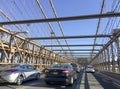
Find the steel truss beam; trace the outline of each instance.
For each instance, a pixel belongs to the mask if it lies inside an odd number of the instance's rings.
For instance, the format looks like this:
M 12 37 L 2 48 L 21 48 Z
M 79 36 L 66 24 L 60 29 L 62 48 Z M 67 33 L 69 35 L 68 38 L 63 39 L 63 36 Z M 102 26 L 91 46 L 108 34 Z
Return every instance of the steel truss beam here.
M 91 56 L 94 57 L 96 55 L 74 55 L 74 57 L 87 57 L 91 58 Z M 64 56 L 63 54 L 62 56 Z M 68 54 L 67 56 L 69 56 Z
M 73 47 L 78 46 L 105 46 L 102 44 L 98 44 L 92 45 L 94 44 L 80 44 L 76 45 L 43 45 L 41 46 L 48 47 L 62 47 L 60 46 L 65 47 L 70 46 L 68 47 L 73 46 L 71 47 L 75 46 Z
M 3 55 L 2 54 L 0 58 L 5 57 L 6 59 L 6 61 L 3 60 L 5 59 L 1 59 L 1 62 L 0 63 L 8 63 L 8 64 L 12 63 L 17 63 L 14 61 L 11 60 L 13 56 L 13 59 L 16 53 L 17 53 L 16 57 L 18 56 L 20 59 L 20 61 L 16 62 L 19 63 L 26 63 L 25 60 L 26 59 L 29 57 L 31 57 L 30 61 L 31 61 L 32 64 L 38 67 L 40 67 L 40 69 L 41 69 L 48 66 L 47 61 L 52 59 L 53 60 L 49 63 L 52 64 L 55 62 L 61 62 L 59 63 L 69 61 L 66 57 L 62 57 L 62 56 L 57 54 L 53 52 L 50 51 L 52 50 L 47 49 L 44 47 L 33 41 L 30 41 L 17 34 L 14 35 L 14 33 L 8 30 L 1 27 L 0 28 L 1 33 L 0 31 L 0 33 L 4 35 L 5 34 L 6 34 L 11 38 L 7 40 L 9 41 L 6 42 L 2 41 L 5 39 L 1 39 L 0 42 L 0 50 Z M 35 59 L 34 58 L 34 57 L 38 57 L 38 62 L 34 63 L 33 63 Z M 44 66 L 40 66 L 40 61 L 39 63 L 40 59 L 42 61 L 45 63 L 43 64 Z M 46 61 L 44 62 L 44 58 L 46 58 Z M 30 46 L 27 45 L 32 45 Z M 12 36 L 13 34 L 13 38 Z M 11 43 L 8 43 L 9 42 Z
M 100 37 L 98 38 L 103 37 L 109 37 L 109 38 L 113 35 L 105 35 L 101 34 L 103 35 L 99 34 L 101 35 L 87 35 L 73 36 L 66 36 L 62 37 L 64 36 L 52 37 L 39 37 L 27 38 L 25 39 L 34 40 L 45 40 L 58 39 L 70 39 L 83 38 L 91 38 Z
M 74 56 L 94 56 L 96 55 L 86 54 L 74 54 Z M 71 53 L 70 55 L 68 54 L 60 54 L 63 55 L 71 56 Z
M 92 51 L 92 49 L 77 49 L 72 50 L 64 49 L 66 50 L 57 49 L 52 50 L 55 51 Z M 100 51 L 100 49 L 94 49 L 94 51 Z
M 92 54 L 90 53 L 92 52 L 87 53 L 89 52 L 61 52 L 63 53 L 59 52 L 58 54 L 72 54 L 70 53 L 75 54 Z M 93 54 L 97 54 L 98 53 L 91 53 Z
M 78 20 L 90 19 L 103 18 L 112 17 L 116 17 L 120 16 L 120 13 L 108 13 L 110 14 L 106 13 L 104 14 L 97 14 L 89 15 L 77 16 L 65 17 L 53 18 L 41 19 L 27 20 L 11 21 L 7 22 L 0 22 L 1 25 L 6 25 L 19 24 L 25 24 L 28 23 L 26 24 L 31 23 L 35 23 L 48 22 L 62 21 Z
M 93 60 L 94 62 L 95 58 L 97 58 L 106 48 L 107 50 L 107 47 L 115 41 L 116 41 L 117 37 L 120 37 L 120 31 L 118 32 L 107 42 L 99 52 L 90 62 L 91 64 Z
M 80 55 L 89 56 L 95 56 L 95 53 L 94 55 L 88 54 L 75 54 L 72 56 L 82 56 Z M 62 54 L 60 55 L 65 55 L 70 56 L 72 54 Z
M 83 53 L 74 53 L 73 55 L 97 55 L 95 54 L 91 54 L 85 53 L 87 54 Z M 71 55 L 71 54 L 63 53 L 65 54 L 61 54 L 61 55 L 65 55 L 66 54 L 67 55 Z

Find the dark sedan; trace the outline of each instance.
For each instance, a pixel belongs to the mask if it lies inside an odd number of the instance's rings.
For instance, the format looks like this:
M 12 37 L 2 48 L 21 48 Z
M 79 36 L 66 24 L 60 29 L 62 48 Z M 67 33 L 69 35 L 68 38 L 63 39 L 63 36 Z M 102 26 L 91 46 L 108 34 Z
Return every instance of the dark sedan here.
M 71 64 L 74 70 L 78 73 L 80 72 L 80 68 L 78 64 L 72 63 Z
M 73 85 L 75 79 L 76 81 L 77 77 L 77 73 L 73 70 L 73 68 L 70 64 L 66 64 L 62 63 L 64 64 L 54 64 L 49 68 L 45 70 L 45 80 L 46 84 L 55 83 L 63 84 L 68 85 Z

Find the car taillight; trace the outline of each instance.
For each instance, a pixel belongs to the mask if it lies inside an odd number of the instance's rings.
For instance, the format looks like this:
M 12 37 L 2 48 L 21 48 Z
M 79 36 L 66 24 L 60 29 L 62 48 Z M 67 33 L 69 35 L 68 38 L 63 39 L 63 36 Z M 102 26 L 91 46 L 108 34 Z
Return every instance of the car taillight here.
M 45 73 L 50 73 L 50 70 L 45 70 Z
M 17 72 L 17 70 L 16 69 L 13 69 L 9 70 L 5 70 L 5 72 Z
M 65 74 L 69 74 L 71 72 L 67 70 L 63 70 L 62 73 Z

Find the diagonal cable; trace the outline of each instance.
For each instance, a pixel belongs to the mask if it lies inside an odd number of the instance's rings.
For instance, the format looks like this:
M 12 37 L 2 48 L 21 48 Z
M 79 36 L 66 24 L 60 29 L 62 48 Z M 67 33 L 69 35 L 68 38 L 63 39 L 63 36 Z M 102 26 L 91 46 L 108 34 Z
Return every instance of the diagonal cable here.
M 11 21 L 13 20 L 6 15 L 8 14 L 5 14 L 0 8 L 0 13 L 1 13 L 10 21 Z M 15 24 L 16 27 L 21 31 L 23 31 L 22 27 L 19 25 Z M 29 36 L 25 34 L 27 37 Z
M 50 1 L 50 5 L 51 5 L 53 12 L 56 18 L 58 18 L 57 14 L 55 9 L 52 0 L 49 0 Z M 60 28 L 60 30 L 64 38 L 65 35 L 64 35 L 63 28 L 62 28 L 62 25 L 60 24 L 60 21 L 57 21 L 58 24 Z M 66 39 L 64 39 L 68 47 L 69 50 L 70 50 L 70 48 Z M 72 52 L 71 54 L 73 58 Z M 71 51 L 70 52 L 71 52 Z
M 37 3 L 39 7 L 42 12 L 42 14 L 43 14 L 45 19 L 47 19 L 48 18 L 41 5 L 39 1 L 40 0 L 36 0 Z M 52 32 L 50 32 L 55 34 L 53 34 L 55 38 L 56 36 L 54 30 L 50 22 L 48 22 L 48 24 Z M 55 40 L 57 40 L 59 45 L 61 45 L 61 44 L 59 40 L 57 39 Z M 64 50 L 62 46 L 61 46 L 62 50 Z
M 100 26 L 101 18 L 99 18 L 97 27 L 96 34 L 94 35 L 98 35 L 99 28 Z M 101 15 L 103 12 L 105 1 L 106 0 L 103 0 L 100 13 Z M 93 45 L 94 44 L 95 46 L 96 43 L 96 39 L 98 38 L 95 37 Z M 92 51 L 92 52 L 91 56 L 92 55 L 95 48 L 95 47 L 94 45 Z M 91 57 L 92 59 L 92 56 Z

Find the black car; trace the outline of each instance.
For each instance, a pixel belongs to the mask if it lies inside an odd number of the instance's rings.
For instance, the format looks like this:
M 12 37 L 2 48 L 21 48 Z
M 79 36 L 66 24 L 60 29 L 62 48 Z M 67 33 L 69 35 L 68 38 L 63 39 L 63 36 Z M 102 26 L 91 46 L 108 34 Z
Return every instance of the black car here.
M 76 80 L 77 79 L 77 75 L 75 71 L 74 71 L 72 66 L 70 64 L 66 64 L 62 63 L 64 64 L 54 64 L 49 68 L 45 70 L 45 80 L 46 84 L 55 83 L 63 84 L 68 85 L 73 85 L 75 79 Z
M 74 70 L 78 73 L 80 72 L 80 68 L 78 64 L 72 63 L 71 64 Z

